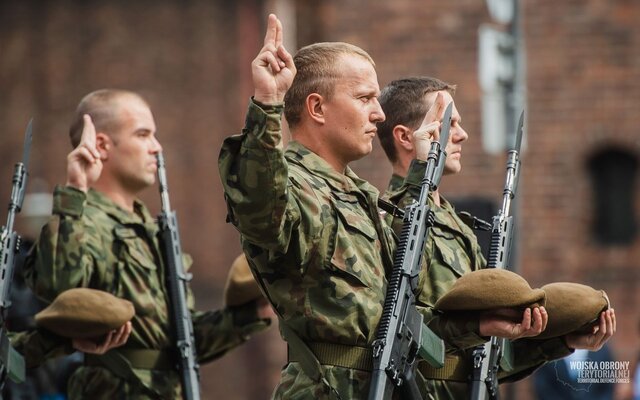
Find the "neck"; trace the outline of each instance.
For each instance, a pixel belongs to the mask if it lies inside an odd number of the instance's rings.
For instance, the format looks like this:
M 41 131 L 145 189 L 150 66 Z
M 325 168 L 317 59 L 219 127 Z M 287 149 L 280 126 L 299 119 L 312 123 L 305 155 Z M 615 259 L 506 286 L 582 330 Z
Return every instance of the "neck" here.
M 436 190 L 432 192 L 433 200 L 434 198 L 434 202 L 439 208 L 441 205 L 440 197 L 439 193 L 439 189 L 436 189 Z
M 134 202 L 136 198 L 135 194 L 130 193 L 118 185 L 112 183 L 105 179 L 101 179 L 93 185 L 94 189 L 100 192 L 116 204 L 123 209 L 132 213 L 134 212 Z
M 414 158 L 414 154 L 410 152 L 405 152 L 400 149 L 396 149 L 397 153 L 397 158 L 393 165 L 393 173 L 399 176 L 406 177 L 408 173 L 411 163 Z
M 314 140 L 312 135 L 297 134 L 292 138 L 320 157 L 325 161 L 337 172 L 344 175 L 348 163 L 341 161 L 335 154 L 331 146 L 325 146 L 324 142 L 320 140 Z

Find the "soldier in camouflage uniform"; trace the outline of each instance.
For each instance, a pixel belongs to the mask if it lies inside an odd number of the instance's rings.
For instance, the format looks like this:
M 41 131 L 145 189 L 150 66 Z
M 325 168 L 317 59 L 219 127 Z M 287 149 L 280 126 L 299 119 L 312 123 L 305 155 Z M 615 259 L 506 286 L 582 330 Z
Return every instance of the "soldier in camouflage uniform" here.
M 219 168 L 229 210 L 229 218 L 242 234 L 242 245 L 254 273 L 262 283 L 271 302 L 281 319 L 282 333 L 289 346 L 289 362 L 282 371 L 281 379 L 272 396 L 277 399 L 362 399 L 367 397 L 372 366 L 370 349 L 382 311 L 386 287 L 385 274 L 391 266 L 395 246 L 392 231 L 381 218 L 377 207 L 378 191 L 370 184 L 356 176 L 347 164 L 370 153 L 377 123 L 385 118 L 378 102 L 379 88 L 373 62 L 362 49 L 345 43 L 320 43 L 301 48 L 293 59 L 282 45 L 282 26 L 275 16 L 270 14 L 264 46 L 252 64 L 255 94 L 250 102 L 243 133 L 225 139 L 219 158 Z M 292 140 L 285 151 L 282 144 L 281 116 L 283 109 L 292 134 Z
M 418 365 L 425 379 L 430 399 L 461 399 L 469 397 L 468 377 L 471 371 L 471 349 L 487 340 L 488 335 L 514 339 L 538 335 L 546 325 L 547 315 L 543 307 L 525 311 L 519 324 L 489 314 L 469 316 L 463 320 L 456 320 L 434 312 L 433 306 L 463 274 L 486 267 L 486 263 L 473 231 L 456 213 L 454 207 L 436 190 L 428 201 L 435 214 L 435 222 L 429 233 L 424 252 L 422 272 L 419 279 L 417 300 L 428 324 L 446 343 L 447 357 L 444 369 L 432 369 L 425 361 Z M 387 119 L 378 125 L 379 137 L 384 150 L 393 165 L 393 175 L 386 195 L 401 209 L 419 197 L 421 181 L 424 175 L 424 163 L 414 159 L 426 159 L 431 138 L 438 137 L 440 120 L 444 105 L 453 101 L 454 86 L 433 78 L 417 77 L 393 81 L 382 90 L 380 100 Z M 566 356 L 576 348 L 599 348 L 615 332 L 615 316 L 612 310 L 601 317 L 601 330 L 595 335 L 574 335 L 542 341 L 520 340 L 514 341 L 514 371 L 500 373 L 499 378 L 514 380 L 524 377 L 546 361 Z M 444 174 L 460 173 L 462 143 L 469 137 L 461 125 L 461 117 L 454 103 Z M 402 221 L 396 219 L 393 223 L 394 229 L 400 229 Z M 403 181 L 405 186 L 398 188 Z
M 86 354 L 84 366 L 78 369 L 70 379 L 69 396 L 73 399 L 172 399 L 181 397 L 180 381 L 171 354 L 173 346 L 168 308 L 168 296 L 165 284 L 165 269 L 160 252 L 157 223 L 137 197 L 142 190 L 154 184 L 157 170 L 156 155 L 162 149 L 155 137 L 155 123 L 147 103 L 137 94 L 125 91 L 104 89 L 88 94 L 80 103 L 70 133 L 72 144 L 75 148 L 68 156 L 67 186 L 55 188 L 53 216 L 44 228 L 27 262 L 25 276 L 35 293 L 44 300 L 51 301 L 61 292 L 74 287 L 88 287 L 105 291 L 133 302 L 135 309 L 130 337 L 124 346 L 101 355 Z M 255 302 L 245 306 L 206 312 L 192 312 L 198 363 L 207 362 L 246 341 L 249 335 L 266 327 L 268 323 L 259 317 Z M 31 363 L 49 354 L 48 343 L 40 343 L 41 349 L 26 349 Z M 193 310 L 193 295 L 188 291 L 189 307 Z M 185 256 L 185 268 L 191 265 L 190 257 Z

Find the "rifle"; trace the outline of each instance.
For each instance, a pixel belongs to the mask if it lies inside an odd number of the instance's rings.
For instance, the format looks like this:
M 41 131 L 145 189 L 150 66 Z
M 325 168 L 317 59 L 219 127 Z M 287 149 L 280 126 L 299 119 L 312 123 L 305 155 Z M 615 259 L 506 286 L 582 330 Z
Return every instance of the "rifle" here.
M 191 279 L 191 274 L 185 273 L 180 242 L 176 213 L 170 207 L 164 159 L 162 153 L 157 153 L 157 169 L 162 207 L 162 211 L 158 218 L 160 230 L 159 236 L 165 264 L 167 286 L 170 297 L 170 313 L 172 324 L 175 330 L 174 335 L 184 400 L 200 400 L 199 383 L 199 366 L 196 360 L 195 349 L 195 342 L 191 314 L 187 306 L 186 296 L 188 283 Z
M 510 265 L 512 250 L 514 221 L 510 211 L 511 202 L 515 196 L 520 172 L 520 161 L 519 156 L 523 132 L 524 110 L 520 117 L 516 134 L 516 141 L 513 149 L 508 152 L 506 170 L 507 168 L 506 179 L 503 194 L 503 200 L 502 207 L 492 221 L 492 233 L 487 268 L 506 268 Z M 509 350 L 508 341 L 503 338 L 491 337 L 490 341 L 473 349 L 472 355 L 473 369 L 471 377 L 471 400 L 498 399 L 499 395 L 498 386 L 498 370 L 501 364 L 504 370 L 510 370 L 512 366 L 512 356 Z
M 25 378 L 25 364 L 23 356 L 14 349 L 9 340 L 6 325 L 7 312 L 11 304 L 10 297 L 10 292 L 15 266 L 15 257 L 20 247 L 20 236 L 13 230 L 16 214 L 20 212 L 24 198 L 28 174 L 27 170 L 32 134 L 33 119 L 28 124 L 25 134 L 22 162 L 16 163 L 12 180 L 12 190 L 8 210 L 7 222 L 0 235 L 2 246 L 0 250 L 0 390 L 4 385 L 7 377 L 20 384 Z
M 415 292 L 421 267 L 421 261 L 429 227 L 433 225 L 435 217 L 427 202 L 430 192 L 436 190 L 443 172 L 446 155 L 445 149 L 448 141 L 452 109 L 452 104 L 448 104 L 444 114 L 439 141 L 432 141 L 429 153 L 419 201 L 408 206 L 404 210 L 403 225 L 391 275 L 376 339 L 373 343 L 373 365 L 372 378 L 368 400 L 390 399 L 396 386 L 401 389 L 404 399 L 423 399 L 416 381 L 415 371 L 416 357 L 420 356 L 436 367 L 442 367 L 444 363 L 444 343 L 423 322 L 423 317 L 415 307 Z

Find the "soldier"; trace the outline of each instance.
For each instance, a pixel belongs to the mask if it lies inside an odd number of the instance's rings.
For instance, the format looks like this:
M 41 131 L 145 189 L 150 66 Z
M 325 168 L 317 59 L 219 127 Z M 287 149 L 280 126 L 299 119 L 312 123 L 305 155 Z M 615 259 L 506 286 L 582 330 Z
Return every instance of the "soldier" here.
M 283 369 L 280 382 L 272 395 L 277 399 L 366 398 L 370 383 L 371 347 L 382 311 L 386 287 L 385 273 L 391 268 L 395 246 L 391 230 L 380 217 L 377 207 L 378 191 L 370 184 L 356 176 L 347 164 L 370 153 L 377 123 L 385 119 L 378 100 L 379 87 L 373 61 L 361 48 L 345 43 L 318 43 L 304 47 L 292 58 L 282 44 L 282 25 L 275 15 L 270 15 L 263 48 L 251 64 L 255 94 L 250 102 L 243 133 L 225 139 L 219 158 L 220 173 L 232 223 L 241 231 L 243 249 L 255 274 L 259 279 L 281 320 L 281 329 L 289 347 L 289 362 Z M 285 151 L 282 144 L 281 114 L 283 110 L 293 137 Z
M 165 274 L 158 239 L 158 226 L 143 203 L 137 199 L 138 193 L 154 184 L 157 170 L 156 154 L 163 149 L 155 137 L 156 125 L 148 104 L 140 95 L 128 91 L 105 89 L 89 93 L 79 104 L 70 133 L 73 150 L 67 157 L 67 186 L 58 186 L 54 192 L 53 216 L 43 230 L 26 266 L 26 279 L 39 297 L 50 302 L 60 293 L 70 288 L 85 287 L 102 290 L 132 302 L 135 308 L 131 333 L 124 347 L 111 350 L 100 356 L 86 354 L 84 366 L 78 369 L 70 379 L 69 396 L 73 399 L 107 399 L 126 398 L 147 399 L 180 398 L 180 383 L 171 358 L 172 342 Z M 243 306 L 226 308 L 220 311 L 192 312 L 198 362 L 208 362 L 244 342 L 253 333 L 265 328 L 269 324 L 259 316 L 256 302 L 252 301 Z M 185 256 L 185 267 L 191 266 L 190 258 Z M 189 291 L 190 308 L 193 308 L 193 297 Z
M 463 274 L 486 267 L 486 263 L 474 233 L 457 215 L 453 206 L 436 190 L 428 200 L 435 213 L 435 224 L 430 230 L 423 257 L 424 266 L 419 280 L 417 301 L 430 327 L 445 341 L 447 353 L 445 368 L 440 370 L 431 368 L 427 363 L 419 363 L 419 369 L 426 379 L 427 390 L 437 399 L 460 399 L 469 397 L 468 377 L 471 371 L 471 351 L 473 347 L 486 341 L 488 335 L 512 339 L 535 336 L 546 327 L 548 316 L 544 307 L 526 308 L 519 323 L 488 313 L 461 320 L 446 317 L 435 312 L 433 308 L 437 300 L 444 295 Z M 393 176 L 386 194 L 401 208 L 418 197 L 424 170 L 416 169 L 414 158 L 425 159 L 430 140 L 438 137 L 440 120 L 445 105 L 453 101 L 455 86 L 434 78 L 414 77 L 393 81 L 382 90 L 380 101 L 387 118 L 384 122 L 377 124 L 380 142 L 393 167 Z M 601 347 L 615 331 L 615 316 L 612 310 L 602 313 L 598 332 L 594 334 L 572 335 L 536 342 L 521 340 L 515 342 L 515 368 L 510 379 L 521 378 L 546 361 L 566 356 L 577 348 L 597 349 Z M 461 124 L 461 117 L 454 103 L 444 174 L 455 174 L 461 171 L 462 143 L 469 137 Z M 394 228 L 401 226 L 401 221 L 395 220 Z M 397 190 L 406 177 L 406 186 Z M 513 316 L 520 320 L 519 312 Z M 506 310 L 505 315 L 515 313 Z

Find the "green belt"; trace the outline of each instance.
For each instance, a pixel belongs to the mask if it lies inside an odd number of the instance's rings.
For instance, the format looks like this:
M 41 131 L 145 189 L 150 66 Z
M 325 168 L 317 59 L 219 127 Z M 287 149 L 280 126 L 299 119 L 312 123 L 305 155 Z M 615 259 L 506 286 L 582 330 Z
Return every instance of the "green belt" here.
M 442 368 L 435 368 L 425 362 L 418 362 L 418 369 L 426 380 L 445 380 L 452 381 L 467 382 L 472 371 L 471 364 L 471 360 L 461 357 L 453 355 L 446 355 L 444 365 Z
M 353 346 L 337 344 L 315 342 L 307 344 L 309 348 L 316 357 L 321 365 L 329 365 L 352 369 L 371 371 L 373 363 L 372 358 L 372 349 L 368 347 Z M 300 354 L 292 347 L 288 345 L 288 358 L 289 362 L 301 362 L 305 357 Z
M 85 365 L 90 366 L 99 366 L 104 367 L 109 365 L 102 358 L 108 355 L 116 355 L 111 353 L 116 353 L 124 358 L 128 361 L 132 368 L 155 370 L 170 370 L 174 368 L 170 355 L 168 351 L 164 351 L 148 349 L 115 349 L 111 350 L 103 356 L 90 354 L 85 354 Z

